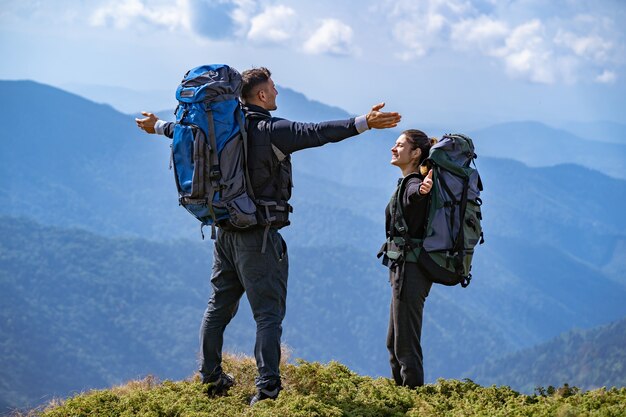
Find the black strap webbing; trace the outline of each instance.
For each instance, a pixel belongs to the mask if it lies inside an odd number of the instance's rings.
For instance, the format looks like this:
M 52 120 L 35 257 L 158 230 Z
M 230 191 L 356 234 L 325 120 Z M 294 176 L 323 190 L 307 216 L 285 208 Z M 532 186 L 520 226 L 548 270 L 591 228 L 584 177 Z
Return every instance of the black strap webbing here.
M 211 239 L 216 239 L 215 227 L 216 217 L 213 206 L 213 201 L 215 193 L 220 189 L 220 180 L 221 176 L 216 142 L 214 122 L 211 108 L 207 102 L 206 109 L 208 123 L 209 143 L 209 153 L 210 167 L 209 178 L 211 181 L 211 189 L 209 193 L 207 204 L 209 208 L 210 214 L 213 220 L 212 227 Z
M 409 252 L 418 249 L 412 243 L 412 239 L 409 233 L 408 226 L 406 222 L 402 208 L 402 201 L 406 186 L 410 178 L 419 177 L 417 173 L 411 173 L 403 178 L 398 187 L 394 196 L 394 204 L 392 204 L 392 219 L 393 225 L 390 238 L 394 237 L 393 229 L 397 230 L 404 241 L 405 252 Z
M 460 203 L 459 218 L 459 232 L 453 248 L 456 252 L 457 251 L 463 252 L 464 246 L 464 230 L 463 223 L 466 210 L 467 206 L 467 197 L 469 185 L 469 178 L 465 178 L 463 184 L 463 189 Z
M 254 202 L 255 198 L 253 190 L 248 168 L 248 137 L 246 128 L 247 124 L 244 122 L 240 108 L 237 108 L 236 111 L 237 117 L 237 121 L 240 128 L 242 141 L 243 141 L 243 162 L 245 174 L 246 185 L 246 189 L 249 196 Z

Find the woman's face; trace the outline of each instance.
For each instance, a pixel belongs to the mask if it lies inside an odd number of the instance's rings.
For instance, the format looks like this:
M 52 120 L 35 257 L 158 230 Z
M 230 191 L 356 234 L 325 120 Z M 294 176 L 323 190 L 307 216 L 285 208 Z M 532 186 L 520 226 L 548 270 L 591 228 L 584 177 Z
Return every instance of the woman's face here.
M 411 164 L 415 164 L 419 159 L 421 152 L 419 148 L 412 150 L 410 142 L 406 138 L 404 134 L 403 134 L 398 137 L 395 144 L 391 149 L 392 157 L 390 163 L 393 165 L 397 166 L 401 169 Z

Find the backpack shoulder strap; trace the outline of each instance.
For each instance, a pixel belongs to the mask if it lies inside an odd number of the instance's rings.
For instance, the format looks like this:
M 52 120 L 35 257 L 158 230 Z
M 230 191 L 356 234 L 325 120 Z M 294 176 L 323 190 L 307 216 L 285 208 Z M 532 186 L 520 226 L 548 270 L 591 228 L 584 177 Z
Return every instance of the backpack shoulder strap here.
M 393 225 L 390 239 L 394 244 L 399 246 L 399 248 L 403 254 L 404 261 L 416 262 L 419 255 L 419 251 L 422 246 L 422 239 L 414 239 L 410 236 L 408 226 L 405 219 L 402 207 L 403 203 L 403 198 L 406 187 L 410 179 L 419 177 L 417 173 L 411 173 L 402 179 L 394 195 L 394 200 L 392 204 L 392 219 Z M 394 231 L 399 233 L 399 237 L 394 237 Z
M 239 127 L 241 132 L 243 143 L 243 162 L 246 184 L 246 190 L 252 201 L 256 201 L 254 194 L 248 168 L 248 136 L 247 132 L 248 122 L 244 118 L 243 113 L 240 107 L 236 111 L 236 116 Z
M 412 239 L 409 233 L 408 226 L 404 217 L 404 213 L 402 207 L 403 197 L 408 181 L 412 178 L 418 177 L 418 174 L 412 173 L 403 178 L 398 181 L 398 185 L 389 202 L 391 220 L 389 234 L 387 239 L 379 251 L 377 257 L 379 258 L 384 255 L 383 264 L 390 266 L 387 262 L 392 261 L 393 263 L 404 262 L 416 262 L 419 255 L 419 251 L 422 245 L 422 239 Z
M 402 209 L 403 198 L 405 190 L 409 180 L 413 178 L 419 178 L 418 173 L 411 173 L 402 179 L 397 188 L 396 192 L 393 197 L 392 206 L 392 219 L 394 223 L 392 227 L 396 230 L 404 237 L 405 233 L 408 237 L 408 227 L 406 221 L 404 217 L 404 213 Z

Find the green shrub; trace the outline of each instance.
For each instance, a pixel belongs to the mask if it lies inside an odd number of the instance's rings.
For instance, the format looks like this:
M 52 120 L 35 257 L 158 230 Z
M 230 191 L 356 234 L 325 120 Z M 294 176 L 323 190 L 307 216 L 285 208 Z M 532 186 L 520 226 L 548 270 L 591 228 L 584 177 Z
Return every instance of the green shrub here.
M 248 357 L 225 355 L 224 369 L 235 376 L 236 384 L 225 396 L 209 398 L 198 376 L 180 382 L 166 381 L 160 382 L 150 377 L 106 390 L 97 390 L 80 394 L 67 399 L 54 401 L 47 406 L 27 413 L 31 417 L 71 417 L 92 416 L 113 417 L 117 416 L 164 417 L 236 416 L 353 417 L 407 416 L 412 417 L 457 417 L 479 416 L 490 417 L 541 416 L 622 417 L 626 415 L 626 388 L 601 389 L 584 392 L 566 385 L 559 388 L 537 389 L 537 393 L 531 396 L 523 395 L 506 386 L 483 387 L 469 380 L 438 380 L 436 384 L 429 384 L 414 390 L 397 386 L 388 378 L 372 378 L 358 375 L 338 362 L 324 364 L 299 361 L 295 364 L 283 362 L 282 367 L 284 389 L 276 401 L 263 401 L 250 408 L 248 403 L 255 390 L 253 381 L 257 371 L 254 360 Z

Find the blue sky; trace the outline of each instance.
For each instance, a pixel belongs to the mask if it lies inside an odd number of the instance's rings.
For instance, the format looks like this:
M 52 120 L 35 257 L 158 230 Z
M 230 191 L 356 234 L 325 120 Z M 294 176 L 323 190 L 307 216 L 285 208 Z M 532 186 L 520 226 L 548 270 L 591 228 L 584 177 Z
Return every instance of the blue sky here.
M 145 109 L 161 110 L 170 101 L 177 83 L 188 68 L 205 63 L 228 63 L 241 70 L 254 66 L 267 66 L 273 71 L 275 81 L 315 99 L 361 114 L 376 102 L 386 101 L 389 107 L 402 112 L 407 123 L 467 123 L 484 124 L 512 120 L 536 120 L 550 122 L 608 120 L 626 123 L 626 1 L 452 0 L 304 1 L 282 0 L 98 0 L 14 1 L 0 0 L 0 79 L 30 79 L 62 87 L 95 85 L 145 91 Z

